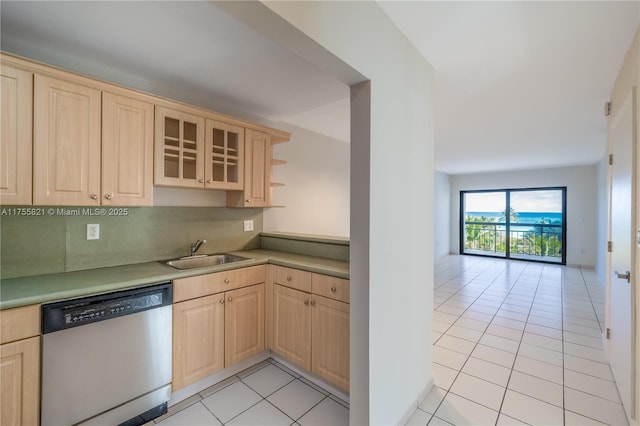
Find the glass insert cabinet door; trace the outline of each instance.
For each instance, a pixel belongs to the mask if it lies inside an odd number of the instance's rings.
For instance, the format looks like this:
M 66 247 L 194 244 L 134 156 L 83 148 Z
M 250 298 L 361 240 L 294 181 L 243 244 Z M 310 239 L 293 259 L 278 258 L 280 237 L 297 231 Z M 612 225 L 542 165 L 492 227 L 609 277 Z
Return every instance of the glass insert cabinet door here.
M 205 187 L 213 189 L 242 190 L 244 186 L 244 128 L 212 120 L 207 120 L 205 152 Z
M 156 124 L 155 133 L 156 137 L 155 158 L 155 184 L 159 185 L 203 188 L 205 183 L 204 164 L 204 137 L 205 119 L 197 116 L 179 111 L 157 106 L 156 111 Z

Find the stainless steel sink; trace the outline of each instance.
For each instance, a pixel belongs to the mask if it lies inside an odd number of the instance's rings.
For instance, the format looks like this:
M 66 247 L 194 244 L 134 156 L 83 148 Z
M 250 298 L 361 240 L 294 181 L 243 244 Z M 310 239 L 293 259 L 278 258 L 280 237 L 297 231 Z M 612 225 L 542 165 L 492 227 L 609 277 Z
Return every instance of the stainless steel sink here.
M 170 266 L 180 270 L 212 266 L 231 263 L 247 260 L 251 260 L 252 259 L 229 254 L 214 254 L 212 255 L 192 256 L 166 261 L 165 263 Z

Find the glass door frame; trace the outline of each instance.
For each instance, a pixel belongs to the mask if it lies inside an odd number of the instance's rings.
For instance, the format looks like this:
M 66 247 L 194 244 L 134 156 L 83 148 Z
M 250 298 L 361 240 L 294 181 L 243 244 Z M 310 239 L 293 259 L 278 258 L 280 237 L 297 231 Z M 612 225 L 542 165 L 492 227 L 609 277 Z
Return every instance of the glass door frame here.
M 461 190 L 459 197 L 459 252 L 463 255 L 488 257 L 505 259 L 520 260 L 560 265 L 566 265 L 567 229 L 567 186 L 560 186 L 558 187 L 509 188 L 478 190 Z M 512 192 L 525 192 L 529 191 L 561 191 L 562 203 L 562 215 L 561 236 L 562 240 L 561 253 L 561 262 L 555 262 L 542 259 L 529 258 L 511 257 L 511 219 L 511 214 L 505 214 L 505 256 L 477 253 L 465 253 L 465 194 L 480 193 L 505 192 L 505 204 L 506 212 L 510 212 Z

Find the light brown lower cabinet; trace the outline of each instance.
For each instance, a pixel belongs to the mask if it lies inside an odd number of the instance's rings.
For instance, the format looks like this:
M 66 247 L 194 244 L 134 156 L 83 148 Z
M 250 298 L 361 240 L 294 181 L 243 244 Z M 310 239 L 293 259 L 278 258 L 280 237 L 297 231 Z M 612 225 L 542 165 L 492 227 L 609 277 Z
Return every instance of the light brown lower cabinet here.
M 313 294 L 311 302 L 312 308 L 312 342 L 311 371 L 319 376 L 345 390 L 349 390 L 349 375 L 350 315 L 349 304 L 314 295 Z
M 19 425 L 30 426 L 39 424 L 40 394 L 40 305 L 35 305 L 28 306 L 0 311 L 0 425 Z
M 273 311 L 272 350 L 293 363 L 307 370 L 311 370 L 311 325 L 310 294 L 275 284 L 273 291 Z
M 313 373 L 327 381 L 345 390 L 349 391 L 349 304 L 324 297 L 289 288 L 276 284 L 273 290 L 273 323 L 271 349 L 289 361 Z
M 226 298 L 225 305 L 225 367 L 231 366 L 264 350 L 265 346 L 265 284 L 261 284 L 230 291 L 225 293 Z
M 0 345 L 0 375 L 1 379 L 0 400 L 0 425 L 39 425 L 39 405 L 40 359 L 40 336 Z
M 208 296 L 173 304 L 173 356 L 172 387 L 174 392 L 224 368 L 224 293 Z
M 173 378 L 172 391 L 178 390 L 264 350 L 264 312 L 265 284 L 259 284 L 173 304 Z

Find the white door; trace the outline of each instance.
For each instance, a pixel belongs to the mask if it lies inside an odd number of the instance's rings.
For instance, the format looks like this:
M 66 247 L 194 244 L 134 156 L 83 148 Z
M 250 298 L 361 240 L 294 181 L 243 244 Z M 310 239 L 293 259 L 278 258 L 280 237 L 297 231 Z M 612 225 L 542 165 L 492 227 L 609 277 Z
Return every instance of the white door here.
M 623 105 L 611 122 L 609 133 L 611 143 L 610 147 L 613 157 L 611 188 L 611 239 L 612 243 L 610 287 L 610 327 L 611 331 L 610 360 L 612 371 L 628 418 L 635 417 L 635 346 L 634 342 L 635 330 L 635 294 L 633 285 L 634 277 L 632 273 L 632 250 L 634 237 L 632 231 L 633 187 L 632 180 L 633 176 L 634 108 L 634 91 L 627 96 Z M 625 277 L 630 274 L 630 281 Z

